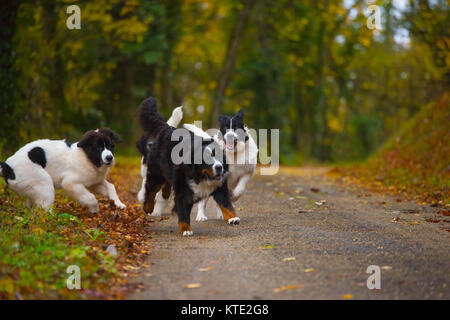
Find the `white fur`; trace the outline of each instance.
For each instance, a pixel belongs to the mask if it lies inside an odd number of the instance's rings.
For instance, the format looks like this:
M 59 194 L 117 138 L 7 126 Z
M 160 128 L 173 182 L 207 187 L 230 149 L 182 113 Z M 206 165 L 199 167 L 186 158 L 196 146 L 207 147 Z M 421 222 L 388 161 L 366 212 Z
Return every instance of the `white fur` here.
M 42 207 L 47 209 L 53 205 L 55 194 L 55 188 L 63 188 L 69 196 L 93 213 L 99 212 L 97 198 L 90 191 L 109 197 L 120 208 L 125 208 L 124 204 L 120 201 L 113 185 L 105 180 L 110 167 L 104 165 L 99 168 L 92 164 L 83 150 L 75 143 L 68 147 L 64 140 L 50 140 L 46 139 L 32 142 L 19 149 L 15 154 L 5 161 L 14 171 L 16 178 L 8 181 L 9 187 L 17 193 L 27 198 L 27 204 Z M 46 166 L 43 168 L 29 159 L 28 152 L 37 146 L 44 150 L 46 159 Z M 112 154 L 108 149 L 101 154 L 107 155 Z
M 156 200 L 155 207 L 151 215 L 154 216 L 160 216 L 168 204 L 168 200 L 164 199 L 160 190 L 156 196 Z M 145 199 L 145 187 L 147 172 L 147 165 L 143 161 L 143 156 L 141 162 L 141 175 L 143 179 L 142 183 L 141 188 L 138 194 L 137 199 L 139 203 L 144 203 Z M 181 106 L 174 109 L 170 118 L 168 119 L 167 124 L 176 128 L 181 121 L 183 116 L 182 106 Z
M 217 135 L 213 137 L 225 151 L 225 155 L 227 160 L 229 173 L 227 182 L 229 190 L 231 190 L 231 197 L 232 202 L 237 201 L 244 191 L 248 182 L 253 175 L 256 167 L 258 149 L 256 144 L 249 133 L 247 142 L 239 141 L 234 149 L 232 150 L 227 149 L 223 141 L 218 140 Z M 205 221 L 208 219 L 205 213 L 206 204 L 208 199 L 207 198 L 202 200 L 198 204 L 198 209 L 196 221 Z M 206 132 L 192 124 L 184 124 L 185 128 L 191 131 L 195 134 L 204 138 L 211 138 Z M 216 205 L 217 219 L 224 219 L 220 209 Z M 248 127 L 243 128 L 248 133 Z
M 198 184 L 193 181 L 194 180 L 189 180 L 188 183 L 190 188 L 194 194 L 194 201 L 207 198 L 215 190 L 222 185 L 223 181 L 222 179 L 220 180 L 203 180 L 199 183 Z

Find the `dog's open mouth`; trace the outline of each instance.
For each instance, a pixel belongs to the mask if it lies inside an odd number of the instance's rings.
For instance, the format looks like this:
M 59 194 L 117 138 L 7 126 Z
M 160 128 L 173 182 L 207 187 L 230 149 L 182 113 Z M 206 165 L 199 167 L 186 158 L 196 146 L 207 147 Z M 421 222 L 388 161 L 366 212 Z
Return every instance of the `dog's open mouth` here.
M 237 140 L 236 139 L 232 139 L 234 140 L 228 141 L 226 142 L 226 146 L 227 150 L 234 150 L 237 144 Z
M 207 175 L 210 180 L 217 180 L 217 181 L 222 179 L 223 178 L 223 174 L 222 173 L 218 173 L 220 174 L 217 174 L 213 176 L 212 176 L 208 174 Z

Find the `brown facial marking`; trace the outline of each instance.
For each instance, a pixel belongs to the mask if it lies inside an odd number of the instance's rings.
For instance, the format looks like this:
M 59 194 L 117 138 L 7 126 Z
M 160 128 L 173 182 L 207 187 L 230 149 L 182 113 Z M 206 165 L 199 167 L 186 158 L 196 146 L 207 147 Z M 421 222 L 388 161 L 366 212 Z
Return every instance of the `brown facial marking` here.
M 168 199 L 170 196 L 171 190 L 171 186 L 170 184 L 166 182 L 163 186 L 162 189 L 162 195 L 164 199 Z
M 191 231 L 190 225 L 184 222 L 179 222 L 179 235 L 181 235 L 185 232 L 183 231 Z
M 202 168 L 201 173 L 204 175 L 208 174 L 210 177 L 214 177 L 214 175 L 212 167 L 210 167 L 208 168 L 203 169 Z
M 153 212 L 155 201 L 156 192 L 153 192 L 149 194 L 148 198 L 145 203 L 144 206 L 144 212 L 148 213 L 146 214 L 150 214 Z
M 235 213 L 231 210 L 230 210 L 223 206 L 220 206 L 223 216 L 225 220 L 226 221 L 227 221 L 232 218 L 236 217 Z

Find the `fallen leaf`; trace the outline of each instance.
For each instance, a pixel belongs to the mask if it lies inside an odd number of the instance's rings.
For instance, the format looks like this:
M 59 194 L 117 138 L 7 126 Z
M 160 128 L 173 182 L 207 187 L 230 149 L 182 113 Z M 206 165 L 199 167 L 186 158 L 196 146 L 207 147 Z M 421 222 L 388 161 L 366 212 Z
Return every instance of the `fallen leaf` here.
M 311 192 L 317 193 L 321 191 L 319 190 L 321 189 L 317 188 L 312 187 L 311 189 L 310 187 Z
M 271 249 L 275 248 L 275 246 L 270 244 L 268 244 L 264 246 L 261 246 L 258 248 L 263 249 Z
M 275 292 L 280 292 L 288 290 L 299 289 L 303 286 L 299 285 L 300 284 L 294 284 L 292 285 L 282 286 L 282 287 L 274 289 Z
M 198 270 L 202 272 L 206 272 L 211 270 L 212 269 L 209 265 L 207 268 L 199 268 Z
M 392 223 L 393 221 L 394 223 L 399 221 L 399 217 L 396 217 L 392 219 Z
M 302 270 L 307 273 L 309 272 L 313 272 L 316 270 L 313 268 L 309 268 Z
M 414 222 L 409 222 L 410 225 L 418 225 L 421 223 L 417 221 L 412 221 Z
M 320 202 L 316 202 L 314 203 L 318 206 L 321 206 L 325 204 L 326 202 L 326 200 L 321 200 Z
M 384 270 L 392 270 L 392 267 L 390 266 L 382 266 L 381 269 Z
M 185 285 L 185 287 L 190 289 L 194 288 L 198 288 L 202 286 L 201 285 L 200 283 L 193 283 Z
M 288 258 L 284 258 L 283 261 L 291 261 L 296 260 L 296 257 L 286 257 Z
M 351 299 L 355 296 L 352 294 L 345 294 L 341 297 L 344 299 Z

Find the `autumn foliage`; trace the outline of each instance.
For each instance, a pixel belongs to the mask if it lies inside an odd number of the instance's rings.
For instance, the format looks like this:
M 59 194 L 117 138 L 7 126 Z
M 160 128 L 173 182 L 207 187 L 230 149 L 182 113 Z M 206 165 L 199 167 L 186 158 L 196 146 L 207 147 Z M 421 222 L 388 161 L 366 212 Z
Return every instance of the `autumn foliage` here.
M 450 96 L 447 92 L 438 101 L 428 104 L 389 141 L 382 147 L 380 151 L 363 164 L 356 166 L 340 168 L 333 171 L 353 179 L 352 182 L 364 184 L 382 191 L 388 191 L 392 193 L 401 193 L 409 198 L 413 198 L 421 202 L 432 203 L 443 205 L 450 203 L 450 132 L 449 128 L 450 118 Z

